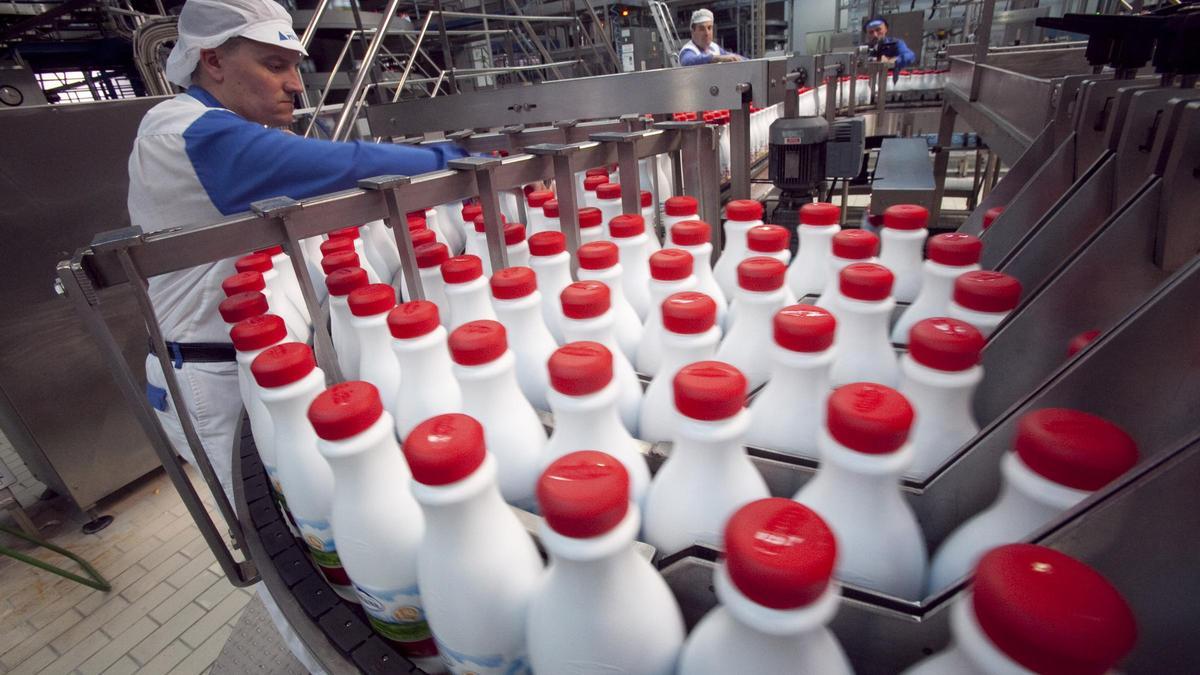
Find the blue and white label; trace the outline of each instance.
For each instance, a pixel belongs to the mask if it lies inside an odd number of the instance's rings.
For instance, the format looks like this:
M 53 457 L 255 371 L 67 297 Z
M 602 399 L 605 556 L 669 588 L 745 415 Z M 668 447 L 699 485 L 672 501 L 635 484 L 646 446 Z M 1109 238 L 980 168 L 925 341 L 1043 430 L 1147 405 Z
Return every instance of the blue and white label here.
M 527 661 L 527 656 L 523 653 L 510 658 L 499 654 L 485 655 L 473 655 L 450 648 L 443 642 L 438 639 L 437 644 L 441 657 L 448 667 L 457 675 L 532 675 L 532 671 Z

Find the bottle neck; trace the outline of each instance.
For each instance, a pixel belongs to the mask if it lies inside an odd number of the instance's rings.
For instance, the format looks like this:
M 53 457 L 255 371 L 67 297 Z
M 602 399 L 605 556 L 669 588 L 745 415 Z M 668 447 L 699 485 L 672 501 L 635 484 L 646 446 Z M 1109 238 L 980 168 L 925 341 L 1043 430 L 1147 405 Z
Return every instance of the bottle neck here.
M 772 374 L 771 383 L 775 383 L 785 391 L 794 392 L 798 396 L 809 393 L 826 392 L 829 388 L 829 371 L 835 359 L 834 349 L 830 348 L 820 352 L 795 352 L 781 347 L 777 344 L 771 344 L 771 358 L 776 367 Z
M 983 631 L 976 618 L 973 608 L 973 596 L 966 594 L 955 602 L 951 608 L 950 623 L 954 640 L 953 644 L 967 660 L 975 666 L 978 672 L 990 675 L 1017 675 L 1030 672 L 1025 668 L 1017 663 L 996 647 Z
M 660 310 L 661 303 L 666 300 L 666 298 L 675 293 L 693 290 L 697 287 L 698 281 L 694 274 L 681 279 L 664 281 L 660 280 L 650 279 L 648 289 L 651 298 L 652 304 L 656 310 Z M 661 311 L 657 312 L 661 317 Z
M 861 301 L 842 296 L 839 300 L 837 339 L 840 347 L 855 345 L 878 345 L 881 340 L 890 347 L 890 341 L 888 335 L 888 322 L 895 304 L 894 300 L 890 297 L 880 301 Z
M 745 407 L 728 419 L 713 421 L 703 421 L 690 418 L 680 413 L 676 425 L 676 439 L 671 451 L 670 461 L 699 462 L 701 466 L 717 467 L 730 461 L 739 459 L 745 454 L 741 442 L 750 425 L 751 415 Z
M 706 243 L 694 246 L 681 246 L 677 247 L 690 253 L 693 257 L 693 274 L 699 277 L 706 274 L 711 276 L 711 259 L 712 247 L 711 243 Z
M 941 417 L 957 414 L 970 414 L 972 394 L 983 377 L 982 366 L 974 366 L 962 371 L 941 371 L 919 363 L 909 354 L 904 354 L 900 361 L 904 382 L 905 395 L 922 403 L 919 407 Z
M 570 274 L 570 257 L 565 251 L 551 256 L 530 256 L 530 266 L 535 272 L 537 278 L 538 288 L 546 297 L 557 297 L 557 293 L 572 282 Z
M 1025 512 L 1037 514 L 1041 519 L 1037 526 L 1065 511 L 1089 496 L 1091 492 L 1068 487 L 1050 480 L 1038 474 L 1028 467 L 1015 452 L 1007 452 L 1003 459 L 1001 467 L 1004 480 L 1004 488 L 994 508 L 999 509 L 1019 509 Z
M 392 338 L 387 325 L 387 313 L 368 316 L 350 316 L 350 324 L 357 334 L 361 353 L 367 355 L 386 353 L 390 350 Z
M 426 522 L 426 537 L 431 540 L 454 537 L 455 533 L 465 531 L 464 523 L 483 523 L 485 528 L 489 522 L 495 522 L 507 517 L 508 506 L 501 496 L 497 485 L 495 460 L 489 453 L 479 467 L 469 476 L 451 484 L 436 486 L 425 485 L 415 481 L 411 484 L 412 493 L 424 511 Z
M 757 325 L 770 325 L 770 319 L 784 300 L 786 293 L 786 284 L 777 289 L 763 292 L 746 290 L 740 287 L 737 290 L 736 298 L 738 302 L 738 322 L 747 322 Z M 742 317 L 754 317 L 746 320 Z M 765 316 L 766 324 L 762 323 Z
M 564 317 L 563 324 L 563 330 L 569 342 L 582 341 L 595 341 L 605 346 L 611 351 L 617 349 L 614 333 L 614 320 L 611 309 L 600 316 L 586 319 L 577 319 Z
M 481 405 L 496 405 L 511 400 L 511 396 L 520 396 L 514 370 L 515 358 L 511 350 L 506 350 L 501 356 L 488 363 L 470 366 L 454 364 L 453 371 L 456 378 L 461 383 L 464 400 L 471 399 L 479 401 Z
M 335 499 L 339 496 L 357 501 L 364 494 L 389 493 L 397 489 L 396 479 L 402 479 L 406 484 L 411 476 L 394 436 L 394 421 L 388 412 L 384 411 L 379 419 L 363 432 L 351 438 L 338 441 L 318 441 L 318 448 L 328 462 L 334 476 L 334 487 Z
M 847 490 L 846 494 L 865 495 L 879 495 L 890 494 L 900 499 L 897 480 L 913 461 L 913 449 L 907 442 L 894 452 L 879 454 L 867 454 L 850 449 L 834 439 L 825 427 L 818 431 L 818 446 L 823 461 L 815 479 L 857 484 L 855 493 Z M 866 491 L 858 492 L 859 488 Z
M 714 573 L 714 589 L 719 601 L 737 621 L 754 631 L 774 636 L 795 636 L 823 629 L 836 613 L 840 602 L 840 585 L 831 579 L 825 591 L 811 604 L 793 609 L 774 609 L 766 607 L 748 598 L 735 586 L 730 577 L 726 565 L 722 562 Z
M 601 390 L 592 393 L 578 396 L 564 394 L 552 388 L 548 390 L 547 395 L 555 417 L 555 428 L 563 433 L 574 432 L 581 432 L 587 435 L 598 435 L 597 425 L 611 423 L 621 424 L 616 414 L 616 405 L 619 394 L 619 390 L 614 376 Z M 608 412 L 612 413 L 610 421 Z
M 720 329 L 715 325 L 703 333 L 695 334 L 678 334 L 664 329 L 661 338 L 662 346 L 660 372 L 671 377 L 681 368 L 688 364 L 713 358 L 721 336 Z
M 622 265 L 618 264 L 608 268 L 596 270 L 588 270 L 580 268 L 578 274 L 581 281 L 592 280 L 600 281 L 606 284 L 609 288 L 612 304 L 615 305 L 624 297 L 622 279 Z

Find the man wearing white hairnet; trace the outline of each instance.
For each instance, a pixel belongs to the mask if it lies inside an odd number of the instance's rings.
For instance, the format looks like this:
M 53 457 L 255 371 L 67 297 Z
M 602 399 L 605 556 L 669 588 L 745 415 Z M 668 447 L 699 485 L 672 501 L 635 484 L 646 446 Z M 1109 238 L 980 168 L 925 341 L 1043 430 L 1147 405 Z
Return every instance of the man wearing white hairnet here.
M 178 20 L 179 38 L 166 63 L 167 78 L 187 91 L 153 107 L 142 120 L 128 164 L 130 183 L 128 201 L 131 223 L 145 231 L 209 224 L 249 209 L 251 202 L 281 196 L 301 199 L 354 187 L 359 179 L 383 174 L 418 174 L 443 168 L 448 160 L 466 154 L 450 144 L 417 147 L 357 142 L 338 143 L 299 137 L 277 129 L 292 123 L 293 97 L 303 89 L 297 67 L 305 53 L 294 32 L 290 15 L 272 0 L 186 0 Z M 190 417 L 226 493 L 232 495 L 232 451 L 234 429 L 241 410 L 236 364 L 227 328 L 217 309 L 223 297 L 221 281 L 235 272 L 232 258 L 152 278 L 148 287 Z M 179 454 L 193 461 L 156 356 L 147 357 L 147 395 Z M 313 671 L 316 666 L 269 601 L 265 602 L 297 656 Z
M 691 39 L 684 45 L 679 54 L 680 64 L 686 66 L 746 60 L 741 56 L 727 50 L 714 43 L 714 15 L 709 9 L 700 9 L 693 12 L 691 19 Z

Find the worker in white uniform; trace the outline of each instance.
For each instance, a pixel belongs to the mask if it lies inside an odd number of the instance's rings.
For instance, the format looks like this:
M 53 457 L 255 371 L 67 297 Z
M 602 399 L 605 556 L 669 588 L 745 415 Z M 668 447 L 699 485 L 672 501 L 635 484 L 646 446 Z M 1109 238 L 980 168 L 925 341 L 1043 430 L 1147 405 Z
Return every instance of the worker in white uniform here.
M 682 48 L 679 55 L 680 65 L 686 66 L 739 61 L 746 59 L 742 56 L 724 49 L 714 42 L 714 15 L 709 9 L 699 9 L 694 11 L 691 17 L 691 39 Z
M 466 154 L 451 144 L 418 147 L 358 142 L 335 142 L 302 138 L 280 129 L 293 122 L 293 97 L 303 89 L 297 67 L 305 54 L 286 9 L 271 0 L 187 0 L 178 16 L 179 37 L 166 62 L 167 78 L 187 91 L 150 109 L 142 120 L 128 164 L 130 183 L 128 201 L 131 223 L 146 232 L 212 223 L 249 209 L 252 202 L 279 196 L 301 199 L 354 187 L 359 179 L 386 174 L 414 175 L 444 168 L 448 160 Z M 229 259 L 151 278 L 149 292 L 189 416 L 226 494 L 232 496 L 232 450 L 235 425 L 241 409 L 234 352 L 217 306 L 223 298 L 221 281 L 234 272 L 234 259 Z M 146 364 L 149 398 L 181 457 L 194 460 L 182 432 L 175 403 L 170 400 L 157 357 L 149 355 Z M 266 603 L 293 651 L 312 671 L 318 668 L 271 602 Z

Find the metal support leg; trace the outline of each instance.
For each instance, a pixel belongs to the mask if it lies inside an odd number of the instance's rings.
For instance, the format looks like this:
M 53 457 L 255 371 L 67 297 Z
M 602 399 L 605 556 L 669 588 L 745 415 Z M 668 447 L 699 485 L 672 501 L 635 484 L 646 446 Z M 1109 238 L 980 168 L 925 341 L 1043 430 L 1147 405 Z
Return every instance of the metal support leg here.
M 641 191 L 639 165 L 636 144 L 639 138 L 643 137 L 644 133 L 639 131 L 627 132 L 601 133 L 590 135 L 591 140 L 603 143 L 611 143 L 616 145 L 620 175 L 622 206 L 622 212 L 628 214 L 640 214 L 640 195 Z M 652 227 L 654 223 L 648 223 L 647 227 Z
M 302 295 L 313 321 L 313 345 L 315 358 L 330 382 L 342 382 L 344 378 L 337 360 L 327 322 L 323 316 L 313 283 L 303 257 L 303 249 L 299 237 L 289 222 L 290 215 L 301 208 L 300 203 L 287 197 L 279 197 L 250 204 L 251 210 L 261 217 L 277 219 L 288 238 L 284 245 L 285 251 L 289 256 L 301 288 Z
M 57 270 L 59 280 L 66 296 L 73 304 L 100 349 L 115 381 L 150 441 L 160 461 L 205 540 L 231 583 L 243 587 L 258 582 L 257 570 L 252 560 L 235 561 L 223 536 L 219 533 L 206 508 L 183 469 L 182 462 L 146 399 L 141 385 L 133 377 L 125 361 L 124 355 L 96 306 L 97 298 L 89 283 L 86 291 L 80 280 L 86 278 L 78 255 L 73 261 L 60 263 Z M 242 549 L 243 538 L 239 521 L 222 510 L 235 546 Z M 135 294 L 145 297 L 144 304 L 139 296 L 139 307 L 144 311 L 149 305 L 142 278 L 137 276 L 134 268 L 135 275 L 128 278 L 135 287 Z M 209 483 L 219 508 L 229 506 L 218 480 Z M 178 402 L 178 385 L 169 367 L 164 374 L 173 399 Z M 148 325 L 153 321 L 154 333 L 158 335 L 156 347 L 160 354 L 167 354 L 156 323 L 151 314 L 145 316 Z M 185 413 L 180 417 L 191 444 L 196 434 Z M 201 448 L 202 461 L 207 465 L 207 457 Z M 142 284 L 139 294 L 137 284 Z
M 572 145 L 552 144 L 526 146 L 525 151 L 531 154 L 552 157 L 556 187 L 556 196 L 559 206 L 559 214 L 560 228 L 565 237 L 567 250 L 570 255 L 572 277 L 577 269 L 577 259 L 576 252 L 582 242 L 578 221 L 578 200 L 576 192 L 575 170 L 573 156 L 579 147 Z
M 937 143 L 937 152 L 934 163 L 934 171 L 935 187 L 932 202 L 932 210 L 930 216 L 930 224 L 935 227 L 939 224 L 949 159 L 949 150 L 953 140 L 953 131 L 958 112 L 948 103 L 943 106 Z
M 500 158 L 486 157 L 467 157 L 460 159 L 452 160 L 448 163 L 449 168 L 470 171 L 474 174 L 485 226 L 485 232 L 488 248 L 488 252 L 493 271 L 498 271 L 508 267 L 507 247 L 505 246 L 498 191 L 495 185 L 493 171 L 501 162 Z
M 406 212 L 400 207 L 396 188 L 411 183 L 409 176 L 393 175 L 386 175 L 360 180 L 357 186 L 363 189 L 381 192 L 389 214 L 383 219 L 391 229 L 398 248 L 407 297 L 411 300 L 425 300 L 417 264 L 411 234 L 407 226 Z
M 751 93 L 749 84 L 743 84 L 738 86 L 742 94 L 742 107 L 731 109 L 729 129 L 730 137 L 730 165 L 731 169 L 730 198 L 735 199 L 750 199 L 750 174 L 751 158 L 750 135 L 750 105 Z

